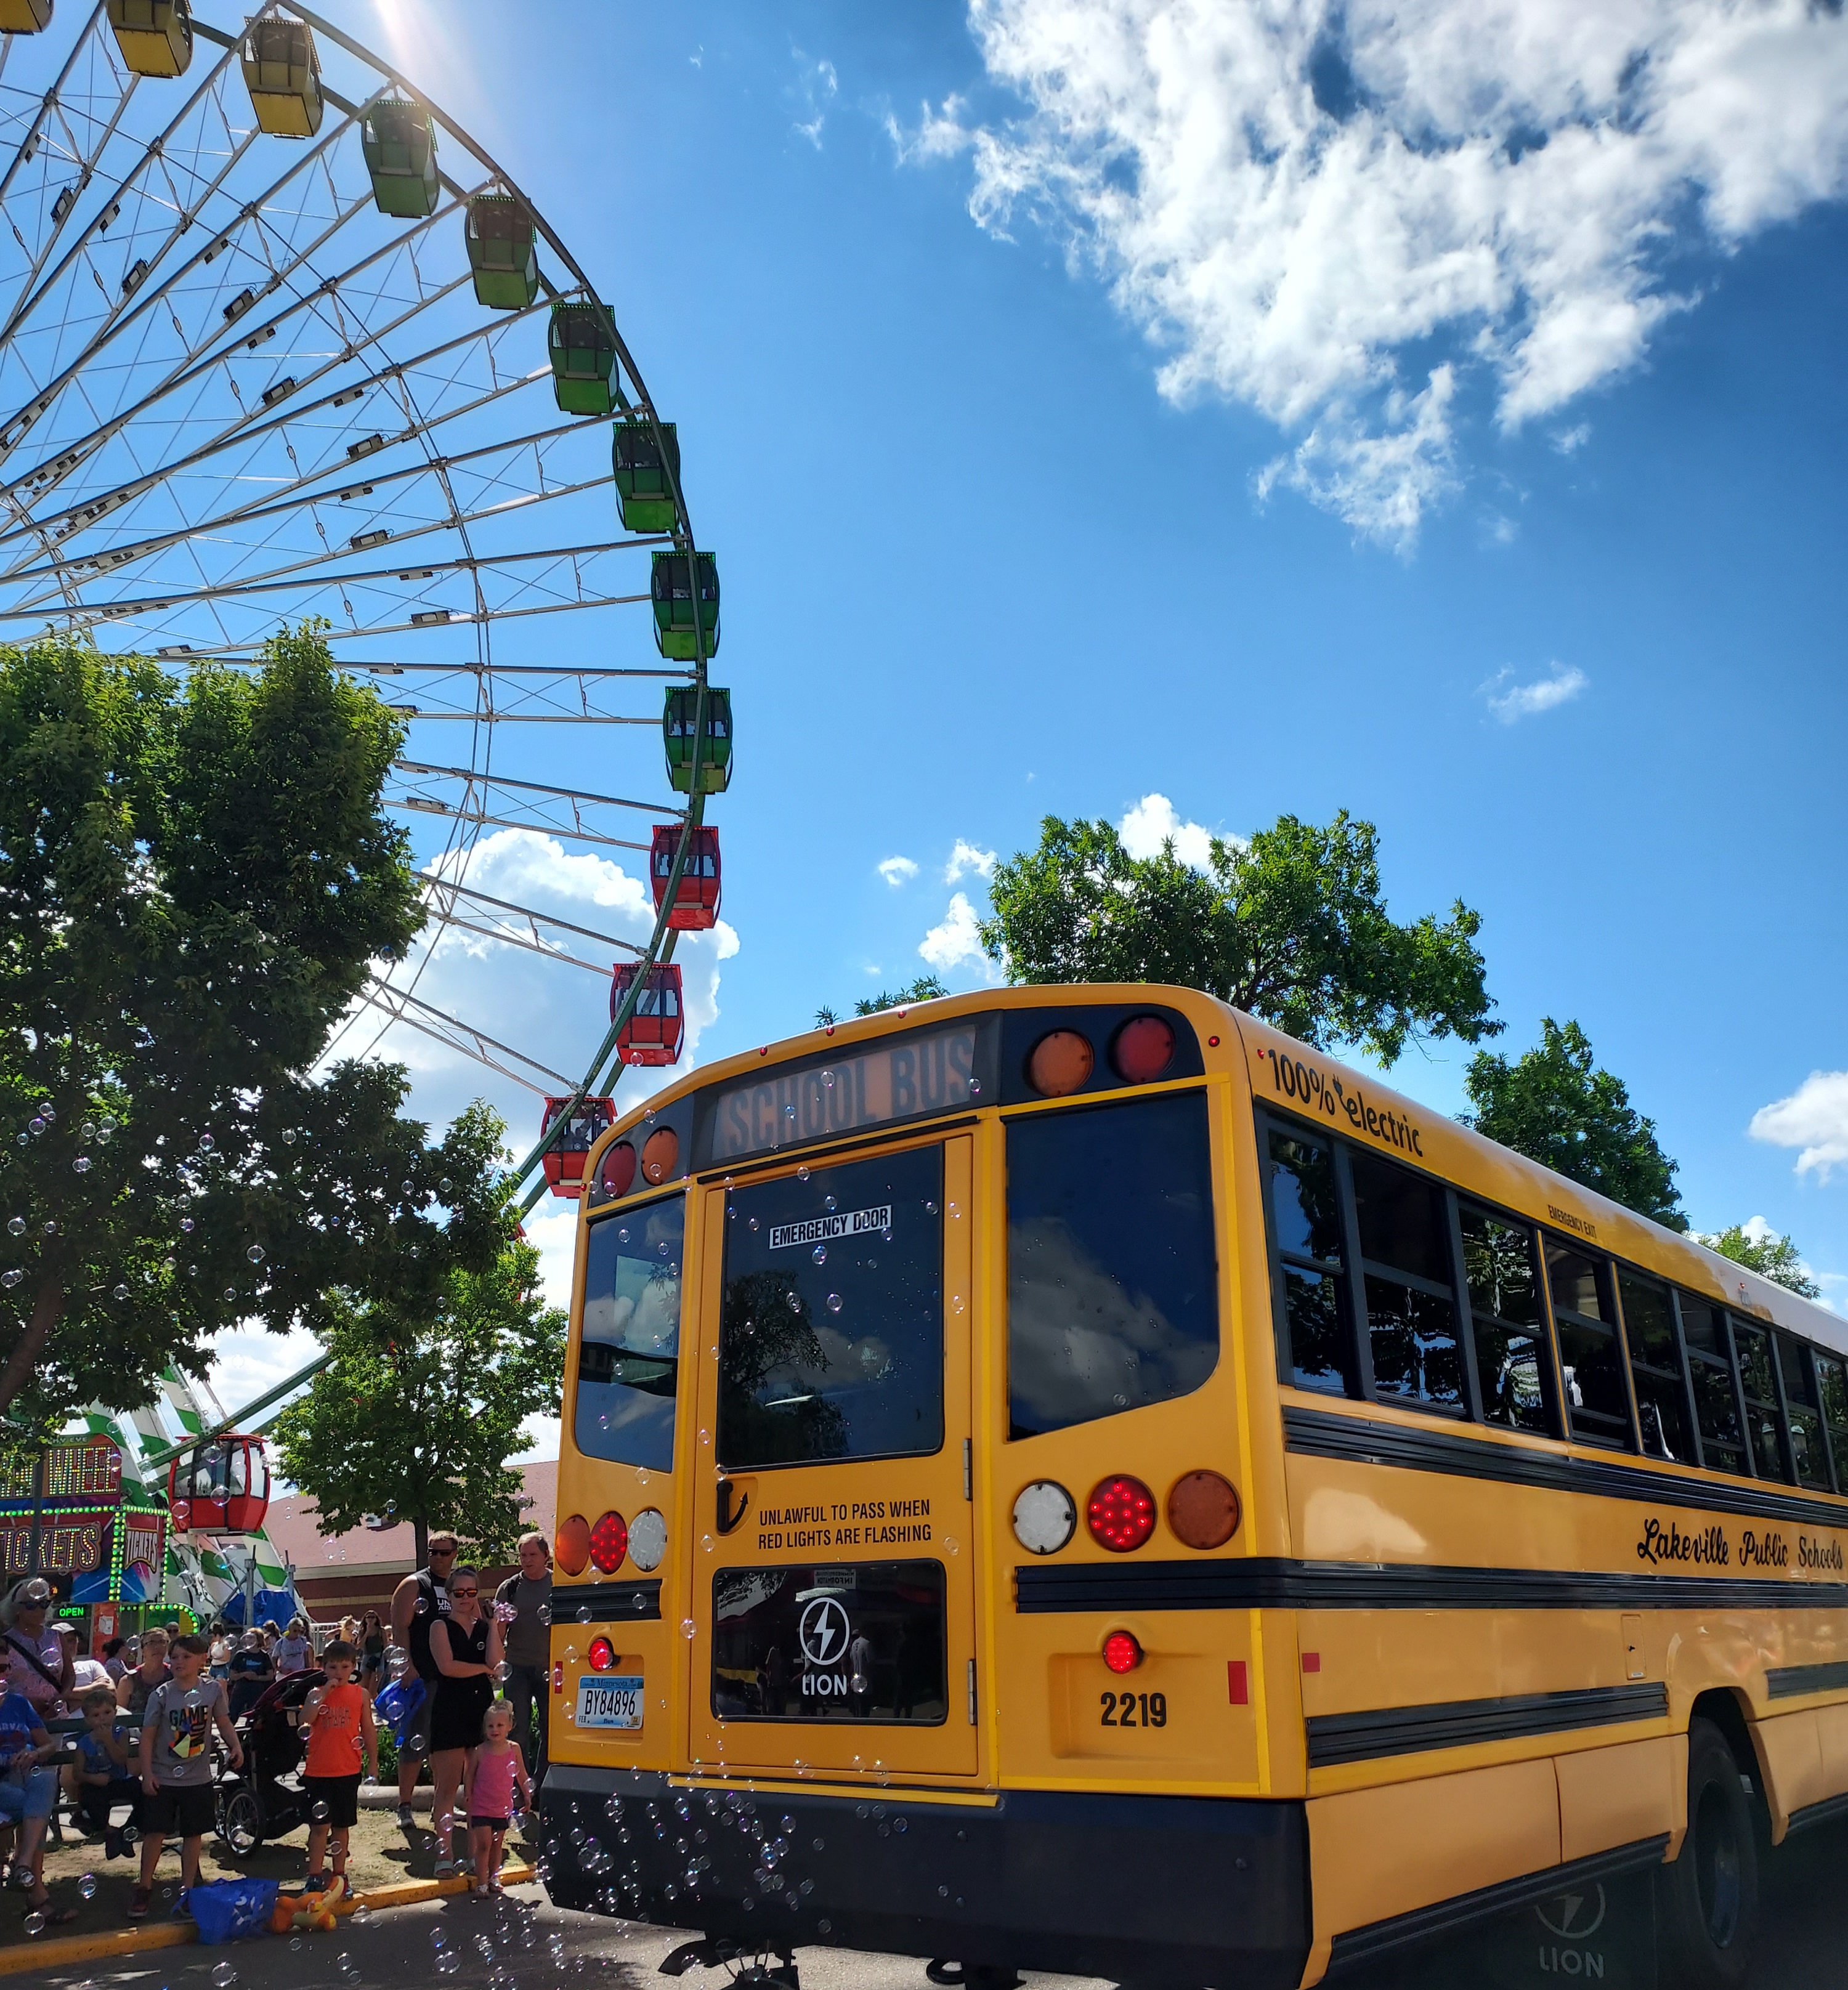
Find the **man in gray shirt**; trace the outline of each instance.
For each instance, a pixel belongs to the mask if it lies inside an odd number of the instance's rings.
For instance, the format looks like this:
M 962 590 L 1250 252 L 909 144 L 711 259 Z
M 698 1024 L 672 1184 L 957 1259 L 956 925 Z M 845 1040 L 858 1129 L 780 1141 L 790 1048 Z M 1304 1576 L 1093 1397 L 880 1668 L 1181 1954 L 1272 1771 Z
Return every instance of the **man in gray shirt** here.
M 518 1543 L 519 1573 L 502 1582 L 496 1593 L 496 1613 L 501 1621 L 507 1672 L 504 1692 L 513 1712 L 514 1734 L 527 1758 L 532 1783 L 536 1790 L 546 1771 L 549 1696 L 550 1627 L 552 1581 L 549 1547 L 543 1534 L 535 1531 L 525 1533 Z M 536 1710 L 538 1733 L 535 1748 L 532 1728 Z

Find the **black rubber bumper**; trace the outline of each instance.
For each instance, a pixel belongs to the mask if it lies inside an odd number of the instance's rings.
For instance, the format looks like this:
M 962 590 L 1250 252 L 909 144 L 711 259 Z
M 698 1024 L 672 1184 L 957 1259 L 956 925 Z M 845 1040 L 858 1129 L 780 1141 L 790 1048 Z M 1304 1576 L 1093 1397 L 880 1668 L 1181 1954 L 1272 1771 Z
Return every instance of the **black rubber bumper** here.
M 657 1921 L 756 1950 L 827 1944 L 1000 1967 L 1109 1978 L 1120 1983 L 1282 1990 L 1299 1982 L 1310 1940 L 1307 1825 L 1300 1802 L 1008 1791 L 992 1806 L 942 1804 L 916 1793 L 764 1794 L 674 1788 L 663 1775 L 551 1765 L 541 1790 L 547 1890 L 559 1905 Z

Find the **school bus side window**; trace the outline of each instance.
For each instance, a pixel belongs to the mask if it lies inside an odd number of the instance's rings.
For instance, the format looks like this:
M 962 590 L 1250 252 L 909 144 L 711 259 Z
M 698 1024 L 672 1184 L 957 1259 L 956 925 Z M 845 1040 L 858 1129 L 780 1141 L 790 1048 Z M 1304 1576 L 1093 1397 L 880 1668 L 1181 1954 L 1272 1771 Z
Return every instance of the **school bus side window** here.
M 1782 1433 L 1782 1421 L 1768 1336 L 1765 1329 L 1732 1315 L 1733 1334 L 1744 1398 L 1747 1429 L 1758 1476 L 1769 1479 L 1789 1479 Z
M 1010 1438 L 1020 1439 L 1188 1394 L 1204 1383 L 1218 1362 L 1219 1332 L 1211 1173 L 1205 1097 L 1195 1092 L 1154 1095 L 1117 1105 L 1038 1112 L 1011 1121 L 1007 1129 Z
M 675 1423 L 685 1200 L 678 1195 L 616 1213 L 592 1224 L 588 1241 L 582 1334 L 572 1428 L 575 1443 L 583 1455 L 664 1471 L 671 1470 Z
M 1819 1386 L 1822 1411 L 1839 1489 L 1848 1492 L 1848 1370 L 1841 1358 L 1816 1350 L 1814 1356 Z
M 1625 1269 L 1619 1274 L 1619 1299 L 1632 1366 L 1642 1449 L 1644 1455 L 1687 1465 L 1697 1462 L 1689 1423 L 1687 1389 L 1672 1306 L 1667 1289 Z
M 1828 1461 L 1824 1449 L 1816 1384 L 1810 1368 L 1809 1351 L 1802 1343 L 1781 1332 L 1774 1336 L 1783 1386 L 1791 1443 L 1792 1460 L 1798 1482 L 1805 1486 L 1832 1490 Z
M 1548 1404 L 1552 1391 L 1551 1364 L 1539 1285 L 1537 1239 L 1533 1230 L 1466 1203 L 1459 1207 L 1462 1243 L 1484 1421 L 1546 1436 L 1558 1434 Z
M 1364 1280 L 1370 1357 L 1376 1398 L 1427 1410 L 1462 1415 L 1466 1411 L 1445 1191 L 1439 1184 L 1364 1150 L 1350 1150 L 1349 1158 Z
M 1750 1477 L 1744 1448 L 1744 1425 L 1725 1316 L 1719 1308 L 1681 1292 L 1675 1297 L 1693 1392 L 1702 1463 L 1710 1468 Z
M 1571 1435 L 1578 1439 L 1623 1449 L 1634 1448 L 1621 1346 L 1610 1308 L 1608 1263 L 1550 1237 L 1545 1245 L 1545 1262 L 1558 1341 L 1563 1383 Z
M 1270 1214 L 1278 1250 L 1279 1303 L 1287 1339 L 1288 1378 L 1296 1387 L 1340 1394 L 1349 1393 L 1353 1364 L 1349 1346 L 1348 1309 L 1343 1242 L 1344 1228 L 1336 1181 L 1332 1145 L 1272 1124 L 1266 1129 Z

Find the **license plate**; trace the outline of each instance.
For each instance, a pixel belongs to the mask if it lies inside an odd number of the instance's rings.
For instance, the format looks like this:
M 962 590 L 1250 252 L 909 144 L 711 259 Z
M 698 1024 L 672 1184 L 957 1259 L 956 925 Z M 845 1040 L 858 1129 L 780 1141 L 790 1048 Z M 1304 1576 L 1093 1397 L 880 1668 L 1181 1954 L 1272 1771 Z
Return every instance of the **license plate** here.
M 618 1676 L 601 1678 L 579 1678 L 575 1719 L 580 1727 L 636 1730 L 642 1727 L 644 1679 L 640 1676 Z

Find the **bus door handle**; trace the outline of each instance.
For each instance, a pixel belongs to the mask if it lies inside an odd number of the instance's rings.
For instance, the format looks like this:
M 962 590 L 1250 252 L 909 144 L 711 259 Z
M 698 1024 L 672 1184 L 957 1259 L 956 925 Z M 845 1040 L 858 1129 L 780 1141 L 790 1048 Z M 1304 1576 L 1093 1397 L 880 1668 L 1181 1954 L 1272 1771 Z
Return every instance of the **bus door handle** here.
M 721 1477 L 716 1485 L 716 1526 L 720 1536 L 729 1536 L 742 1523 L 750 1506 L 751 1490 L 749 1485 Z M 739 1496 L 735 1509 L 732 1503 L 734 1492 Z

